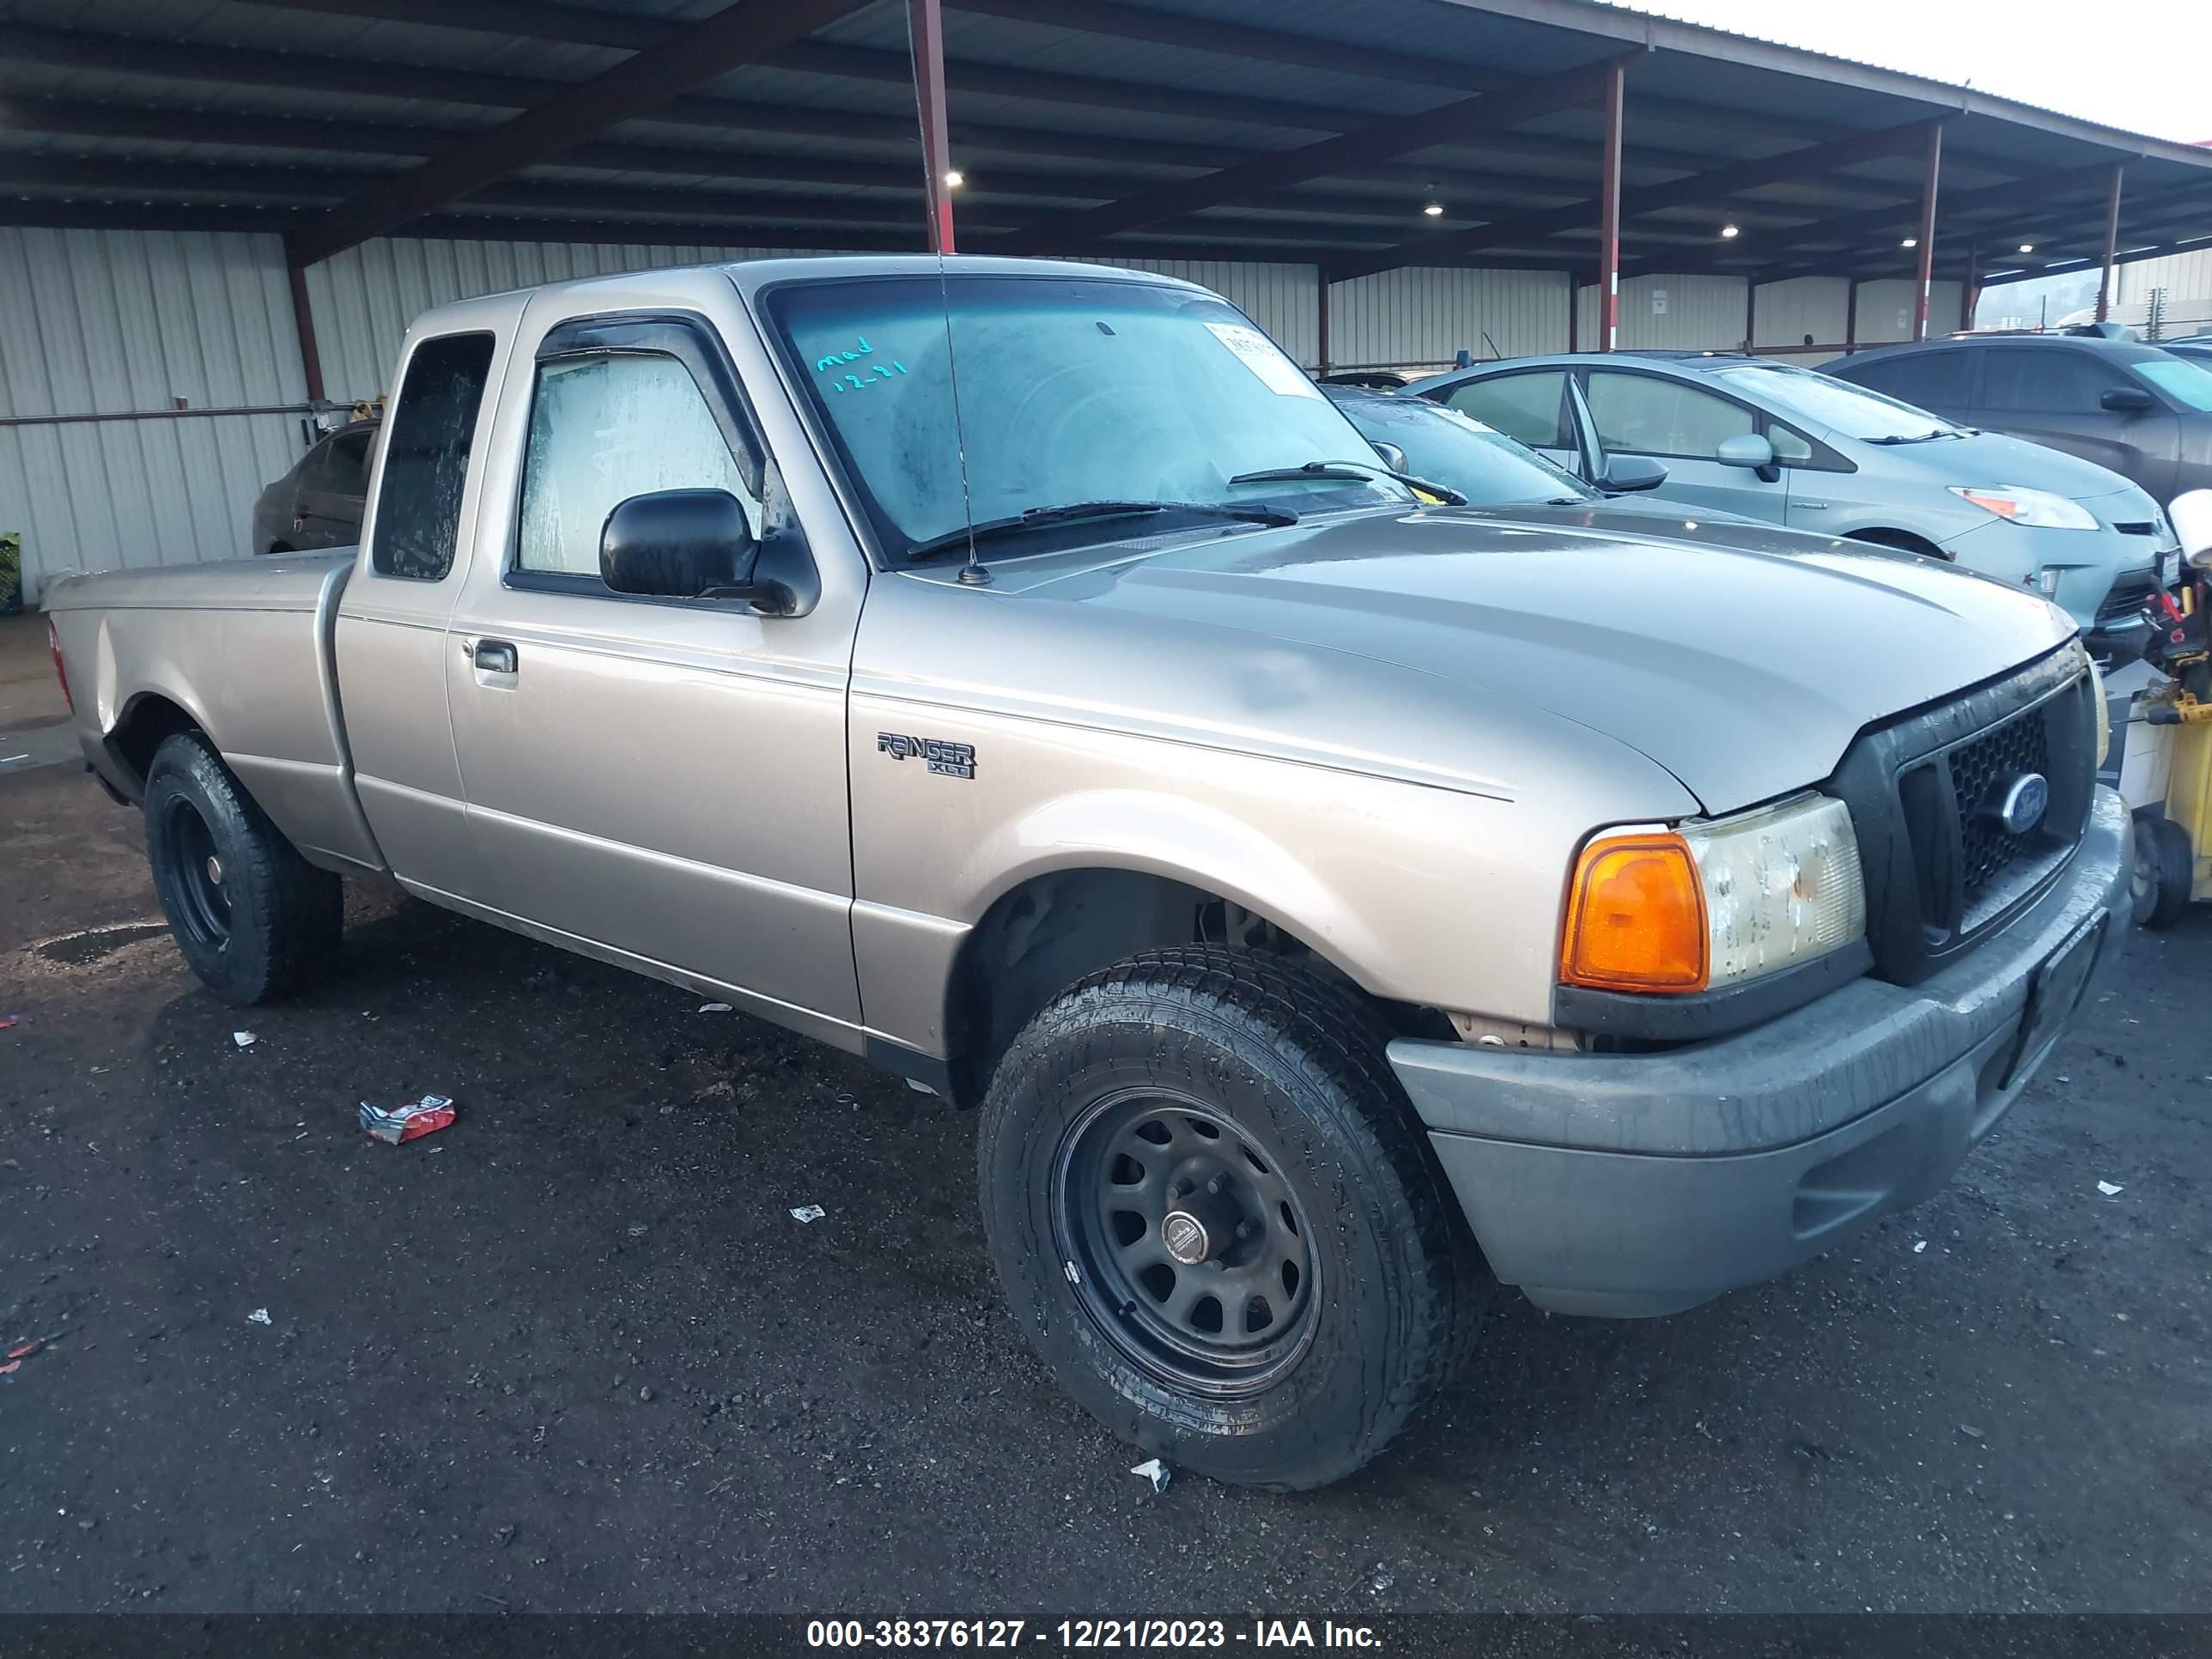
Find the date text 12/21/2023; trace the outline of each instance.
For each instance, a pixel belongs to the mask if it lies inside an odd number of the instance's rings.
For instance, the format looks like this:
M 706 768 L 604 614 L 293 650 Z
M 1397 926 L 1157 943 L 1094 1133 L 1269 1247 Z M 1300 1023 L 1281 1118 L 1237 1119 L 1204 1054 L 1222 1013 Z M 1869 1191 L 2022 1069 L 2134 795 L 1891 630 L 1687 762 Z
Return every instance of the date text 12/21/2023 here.
M 817 1649 L 975 1648 L 1018 1650 L 1030 1644 L 1052 1644 L 1052 1650 L 1222 1649 L 1233 1644 L 1261 1649 L 1313 1648 L 1377 1650 L 1382 1644 L 1373 1626 L 1324 1620 L 1253 1620 L 1247 1627 L 1220 1620 L 1065 1620 L 1052 1623 L 1018 1620 L 809 1620 L 806 1629 L 807 1647 Z

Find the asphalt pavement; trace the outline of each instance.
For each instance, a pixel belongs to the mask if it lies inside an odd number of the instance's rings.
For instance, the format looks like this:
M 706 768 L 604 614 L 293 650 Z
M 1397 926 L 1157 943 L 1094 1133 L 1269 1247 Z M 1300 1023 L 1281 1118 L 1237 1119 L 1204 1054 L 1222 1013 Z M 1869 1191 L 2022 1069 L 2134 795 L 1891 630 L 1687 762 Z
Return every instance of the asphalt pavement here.
M 974 1206 L 972 1120 L 840 1054 L 677 992 L 377 891 L 356 893 L 343 973 L 299 1002 L 241 1014 L 200 989 L 160 928 L 135 819 L 66 764 L 0 776 L 0 1352 L 42 1340 L 0 1383 L 0 1607 L 18 1611 L 733 1612 L 975 1616 L 1354 1611 L 2194 1611 L 2212 1601 L 2212 911 L 2166 936 L 2135 935 L 2081 1027 L 1950 1189 L 1790 1278 L 1666 1321 L 1617 1324 L 1552 1317 L 1503 1297 L 1466 1382 L 1360 1477 L 1317 1495 L 1262 1497 L 1184 1477 L 1159 1494 L 1128 1472 L 1137 1457 L 1069 1404 L 1028 1352 L 997 1297 Z M 355 1111 L 428 1091 L 457 1098 L 453 1127 L 398 1149 L 364 1138 Z

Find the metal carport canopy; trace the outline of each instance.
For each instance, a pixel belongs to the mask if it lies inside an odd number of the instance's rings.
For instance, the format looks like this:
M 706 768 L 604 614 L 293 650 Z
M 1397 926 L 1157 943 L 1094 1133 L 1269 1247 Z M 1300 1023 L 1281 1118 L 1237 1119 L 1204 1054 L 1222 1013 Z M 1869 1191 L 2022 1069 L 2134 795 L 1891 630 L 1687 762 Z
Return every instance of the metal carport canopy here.
M 928 184 L 958 168 L 951 209 L 962 251 L 1312 264 L 1335 280 L 1405 265 L 1565 269 L 1598 280 L 1603 204 L 1618 195 L 1620 270 L 1779 277 L 1920 276 L 1999 281 L 2212 241 L 2212 151 L 2140 137 L 1937 82 L 1582 0 L 15 0 L 0 45 L 0 223 L 281 231 L 295 269 L 377 234 L 871 249 L 928 246 Z M 925 161 L 916 100 L 941 71 L 949 153 Z M 1606 106 L 1619 72 L 1619 164 L 1608 180 Z

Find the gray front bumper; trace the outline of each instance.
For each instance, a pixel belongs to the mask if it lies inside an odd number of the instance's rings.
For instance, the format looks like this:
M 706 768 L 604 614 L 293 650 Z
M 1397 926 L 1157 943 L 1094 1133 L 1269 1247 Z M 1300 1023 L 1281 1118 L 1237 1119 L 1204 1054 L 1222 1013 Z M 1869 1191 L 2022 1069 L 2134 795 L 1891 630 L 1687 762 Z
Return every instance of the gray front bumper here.
M 1554 1054 L 1401 1039 L 1388 1052 L 1495 1273 L 1552 1310 L 1624 1317 L 1670 1313 L 1779 1273 L 1936 1190 L 2009 1107 L 2074 1012 L 2070 1008 L 2038 1053 L 2014 1063 L 2031 981 L 2038 967 L 2101 910 L 2106 917 L 2090 983 L 2118 950 L 2127 920 L 2130 822 L 2117 795 L 2100 788 L 2083 842 L 2063 878 L 2033 909 L 1938 975 L 1910 988 L 1866 977 L 1747 1033 L 1652 1055 Z

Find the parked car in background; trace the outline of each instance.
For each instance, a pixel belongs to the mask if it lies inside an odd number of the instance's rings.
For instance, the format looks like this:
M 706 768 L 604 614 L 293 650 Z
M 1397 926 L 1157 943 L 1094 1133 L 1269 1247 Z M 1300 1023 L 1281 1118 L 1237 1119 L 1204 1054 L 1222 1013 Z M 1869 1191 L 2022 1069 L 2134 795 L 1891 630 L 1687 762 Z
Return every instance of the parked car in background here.
M 350 546 L 359 540 L 372 449 L 380 423 L 371 420 L 356 422 L 316 441 L 289 471 L 266 487 L 255 501 L 252 515 L 252 551 L 258 555 Z
M 1422 398 L 1324 385 L 1324 394 L 1391 465 L 1415 478 L 1449 487 L 1474 507 L 1539 505 L 1563 508 L 1601 504 L 1628 510 L 1644 509 L 1679 520 L 1685 508 L 1674 502 L 1631 500 L 1632 492 L 1650 491 L 1665 482 L 1664 467 L 1624 459 L 1603 489 L 1596 489 L 1534 450 L 1453 409 Z M 1707 517 L 1740 521 L 1735 515 L 1709 509 Z
M 185 960 L 218 995 L 258 1003 L 326 971 L 343 931 L 342 874 L 394 881 L 429 902 L 746 1008 L 976 1106 L 981 1230 L 1022 1333 L 1079 1402 L 1176 1468 L 1270 1486 L 1316 1486 L 1358 1468 L 1448 1382 L 1498 1281 L 1562 1314 L 1662 1316 L 1784 1271 L 1932 1194 L 2008 1109 L 2075 1016 L 2128 902 L 2130 817 L 2097 777 L 2103 693 L 2069 623 L 2037 596 L 1878 548 L 1738 525 L 1686 539 L 1504 509 L 1431 508 L 1376 465 L 1301 368 L 1220 297 L 1151 273 L 1060 263 L 870 255 L 624 274 L 442 305 L 411 327 L 358 550 L 75 577 L 51 590 L 52 634 L 85 757 L 116 799 L 142 804 L 155 884 Z M 896 1246 L 854 1206 L 854 1253 Z M 732 1191 L 781 1205 L 737 1161 Z
M 1905 404 L 1796 366 L 1730 354 L 1613 353 L 1517 359 L 1428 378 L 1409 389 L 1516 438 L 1590 482 L 1601 482 L 1626 459 L 1663 463 L 1665 500 L 1929 555 L 2053 599 L 2086 633 L 2136 634 L 2160 554 L 2174 545 L 2160 510 L 2141 488 L 2094 464 L 2011 438 L 1968 430 Z
M 1394 392 L 1403 387 L 1414 377 L 1403 373 L 1389 370 L 1352 370 L 1319 376 L 1319 384 L 1327 386 L 1340 386 Z
M 2160 349 L 2186 360 L 2199 362 L 2212 369 L 2212 331 L 2185 339 L 2160 342 Z
M 2033 441 L 2103 466 L 2141 485 L 2161 506 L 2185 490 L 2212 486 L 2212 362 L 2132 341 L 2065 334 L 1971 337 L 1872 349 L 1828 363 L 1825 373 L 1977 428 Z

